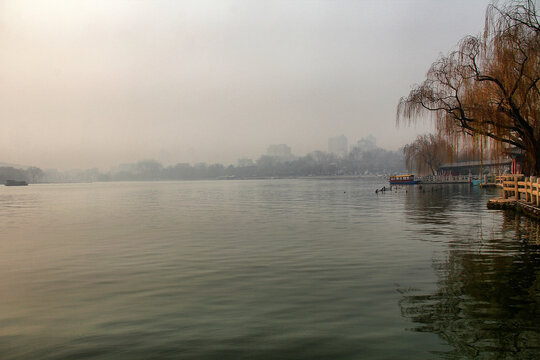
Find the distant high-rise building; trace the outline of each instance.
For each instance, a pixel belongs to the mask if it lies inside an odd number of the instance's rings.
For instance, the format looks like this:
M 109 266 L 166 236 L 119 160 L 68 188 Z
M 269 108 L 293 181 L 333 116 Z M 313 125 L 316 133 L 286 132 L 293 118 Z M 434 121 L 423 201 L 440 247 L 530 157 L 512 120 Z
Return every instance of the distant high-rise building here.
M 288 145 L 284 144 L 273 144 L 268 147 L 267 151 L 267 155 L 269 156 L 283 158 L 291 158 L 292 156 L 291 148 Z
M 343 156 L 347 154 L 348 152 L 348 142 L 347 138 L 343 135 L 341 135 L 336 137 L 330 138 L 328 140 L 328 152 Z
M 355 147 L 361 152 L 369 151 L 374 150 L 377 148 L 376 143 L 376 138 L 372 135 L 368 135 L 367 137 L 360 139 Z

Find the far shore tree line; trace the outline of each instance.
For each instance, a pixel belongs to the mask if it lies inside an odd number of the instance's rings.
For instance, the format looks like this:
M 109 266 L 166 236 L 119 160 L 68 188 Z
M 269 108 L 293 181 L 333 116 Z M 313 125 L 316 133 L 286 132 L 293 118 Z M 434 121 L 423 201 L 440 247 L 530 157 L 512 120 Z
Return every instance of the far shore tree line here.
M 368 151 L 361 151 L 354 149 L 345 156 L 341 156 L 321 151 L 316 151 L 304 156 L 290 159 L 264 155 L 251 164 L 241 166 L 199 163 L 195 164 L 181 163 L 170 166 L 164 166 L 156 160 L 143 160 L 135 163 L 120 165 L 108 172 L 101 172 L 97 169 L 77 170 L 62 172 L 47 170 L 43 178 L 43 182 L 74 182 L 97 181 L 142 181 L 165 180 L 243 179 L 324 176 L 351 176 L 388 174 L 405 171 L 404 162 L 402 153 L 398 151 L 390 151 L 379 148 Z
M 326 152 L 318 151 L 290 160 L 285 160 L 278 157 L 263 155 L 252 165 L 240 166 L 214 164 L 210 165 L 202 164 L 179 164 L 163 168 L 157 161 L 143 161 L 135 164 L 131 171 L 124 171 L 111 174 L 111 180 L 151 180 L 155 179 L 174 180 L 214 179 L 219 178 L 256 178 L 279 177 L 328 176 L 361 175 L 368 174 L 382 174 L 396 172 L 404 169 L 402 155 L 398 152 L 388 151 L 381 149 L 363 152 L 351 152 L 346 156 L 342 157 Z
M 0 183 L 4 183 L 8 180 L 16 180 L 25 181 L 28 183 L 37 183 L 42 181 L 44 176 L 44 172 L 40 168 L 36 167 L 29 167 L 25 169 L 22 169 L 9 166 L 0 166 Z
M 427 72 L 426 79 L 411 90 L 408 96 L 401 98 L 397 110 L 397 124 L 411 124 L 422 120 L 428 115 L 434 122 L 436 134 L 425 136 L 404 149 L 406 158 L 420 158 L 425 154 L 426 142 L 438 141 L 439 147 L 431 155 L 444 154 L 450 146 L 454 152 L 465 144 L 481 150 L 482 156 L 498 157 L 510 151 L 522 154 L 522 170 L 527 175 L 540 175 L 540 93 L 539 89 L 540 73 L 540 23 L 534 0 L 511 0 L 503 3 L 497 1 L 488 6 L 483 34 L 476 36 L 467 36 L 459 42 L 457 49 L 435 61 Z M 423 172 L 435 165 L 432 159 L 426 159 Z
M 170 166 L 164 166 L 156 160 L 143 160 L 135 163 L 119 165 L 108 172 L 103 172 L 96 168 L 83 170 L 58 171 L 54 170 L 42 170 L 36 167 L 32 167 L 25 169 L 10 167 L 0 167 L 0 182 L 5 183 L 6 180 L 24 180 L 29 183 L 48 182 L 54 183 L 61 182 L 125 181 L 183 180 L 242 179 L 297 177 L 384 175 L 391 174 L 405 171 L 402 151 L 390 151 L 378 148 L 365 151 L 355 148 L 343 157 L 335 154 L 321 151 L 316 151 L 301 157 L 291 159 L 265 155 L 253 162 L 236 166 L 230 165 L 198 163 L 196 164 L 180 163 Z

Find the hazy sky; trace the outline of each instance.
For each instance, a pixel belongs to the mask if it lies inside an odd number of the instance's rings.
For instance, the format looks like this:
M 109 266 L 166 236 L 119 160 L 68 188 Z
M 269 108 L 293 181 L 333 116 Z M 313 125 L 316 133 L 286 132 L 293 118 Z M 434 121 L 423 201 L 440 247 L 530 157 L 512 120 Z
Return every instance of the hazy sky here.
M 0 0 L 0 162 L 66 169 L 96 167 L 106 169 L 115 164 L 153 158 L 167 165 L 179 162 L 209 162 L 235 163 L 239 157 L 258 158 L 272 143 L 287 143 L 298 156 L 317 149 L 327 150 L 327 137 L 346 134 L 350 144 L 372 133 L 381 147 L 395 150 L 426 129 L 395 128 L 395 111 L 399 98 L 406 95 L 413 84 L 421 82 L 431 63 L 442 53 L 448 53 L 464 35 L 480 33 L 488 0 L 407 0 L 399 1 L 339 0 L 149 1 L 46 1 Z

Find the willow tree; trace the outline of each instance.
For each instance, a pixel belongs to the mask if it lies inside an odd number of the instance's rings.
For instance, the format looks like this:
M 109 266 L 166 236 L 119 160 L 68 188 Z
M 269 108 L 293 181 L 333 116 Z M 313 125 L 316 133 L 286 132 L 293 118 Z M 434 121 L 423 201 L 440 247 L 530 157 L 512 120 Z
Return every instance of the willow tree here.
M 423 83 L 414 87 L 407 97 L 401 98 L 397 110 L 397 122 L 410 124 L 415 122 L 428 112 L 435 121 L 435 127 L 440 135 L 457 144 L 466 138 L 482 144 L 490 142 L 496 145 L 490 147 L 492 152 L 501 152 L 504 148 L 513 147 L 521 149 L 524 155 L 524 169 L 530 173 L 540 174 L 540 95 L 539 90 L 540 68 L 540 27 L 539 18 L 533 0 L 527 1 L 512 1 L 502 5 L 492 4 L 487 8 L 484 36 L 468 36 L 461 40 L 456 50 L 440 58 L 432 64 Z
M 406 166 L 409 171 L 415 169 L 420 174 L 432 173 L 431 174 L 436 176 L 437 171 L 443 163 L 451 159 L 452 153 L 452 147 L 441 137 L 431 134 L 427 134 L 425 135 L 419 135 L 414 142 L 404 146 L 403 150 Z

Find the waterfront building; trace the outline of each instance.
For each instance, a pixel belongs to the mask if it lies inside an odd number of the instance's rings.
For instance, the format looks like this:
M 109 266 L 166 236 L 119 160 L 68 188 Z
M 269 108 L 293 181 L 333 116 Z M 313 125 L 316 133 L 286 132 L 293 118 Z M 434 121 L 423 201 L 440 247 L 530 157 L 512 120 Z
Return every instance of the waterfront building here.
M 501 159 L 469 161 L 442 164 L 439 168 L 438 175 L 450 175 L 454 176 L 463 175 L 474 175 L 497 174 L 501 174 L 510 173 L 512 169 L 512 159 L 506 158 Z

